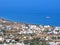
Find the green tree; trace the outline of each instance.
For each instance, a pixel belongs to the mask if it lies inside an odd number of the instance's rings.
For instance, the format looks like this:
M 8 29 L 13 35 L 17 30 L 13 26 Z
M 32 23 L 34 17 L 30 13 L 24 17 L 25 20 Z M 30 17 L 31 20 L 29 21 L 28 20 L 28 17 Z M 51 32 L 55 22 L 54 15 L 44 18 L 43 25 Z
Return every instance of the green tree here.
M 36 39 L 31 40 L 32 44 L 31 42 L 31 45 L 39 45 L 39 41 Z

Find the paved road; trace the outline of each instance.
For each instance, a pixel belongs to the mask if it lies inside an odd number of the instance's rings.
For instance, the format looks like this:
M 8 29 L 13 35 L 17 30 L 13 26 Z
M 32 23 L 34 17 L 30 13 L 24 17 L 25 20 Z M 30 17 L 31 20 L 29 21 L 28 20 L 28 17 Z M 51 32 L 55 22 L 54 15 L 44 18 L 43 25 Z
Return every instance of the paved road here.
M 22 43 L 23 44 L 19 43 L 18 43 L 16 44 L 0 44 L 1 45 L 25 45 Z

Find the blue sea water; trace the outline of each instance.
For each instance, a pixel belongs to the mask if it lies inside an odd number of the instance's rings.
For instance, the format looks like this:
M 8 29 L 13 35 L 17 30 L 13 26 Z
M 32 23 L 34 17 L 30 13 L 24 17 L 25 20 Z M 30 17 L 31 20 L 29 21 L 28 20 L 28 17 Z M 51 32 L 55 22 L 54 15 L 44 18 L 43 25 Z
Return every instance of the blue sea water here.
M 60 26 L 60 0 L 0 0 L 0 17 L 2 17 L 13 21 L 20 22 L 28 23 L 33 24 L 38 24 L 49 25 Z

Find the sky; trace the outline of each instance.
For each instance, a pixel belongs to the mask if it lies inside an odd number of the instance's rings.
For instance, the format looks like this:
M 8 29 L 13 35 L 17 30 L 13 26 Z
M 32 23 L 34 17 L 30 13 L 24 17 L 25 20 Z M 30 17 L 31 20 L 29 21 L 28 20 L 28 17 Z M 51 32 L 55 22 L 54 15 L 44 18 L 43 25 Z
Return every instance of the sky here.
M 16 21 L 16 22 L 20 22 L 32 24 L 38 24 L 47 25 L 51 25 L 60 26 L 60 0 L 0 0 L 0 17 L 5 18 L 9 20 Z

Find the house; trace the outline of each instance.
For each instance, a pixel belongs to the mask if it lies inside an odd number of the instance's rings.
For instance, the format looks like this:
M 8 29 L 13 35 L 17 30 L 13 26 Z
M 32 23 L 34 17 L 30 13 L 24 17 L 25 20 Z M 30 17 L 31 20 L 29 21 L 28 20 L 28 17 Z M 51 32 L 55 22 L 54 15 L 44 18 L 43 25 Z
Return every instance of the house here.
M 3 43 L 4 39 L 3 34 L 4 33 L 0 32 L 0 44 Z

